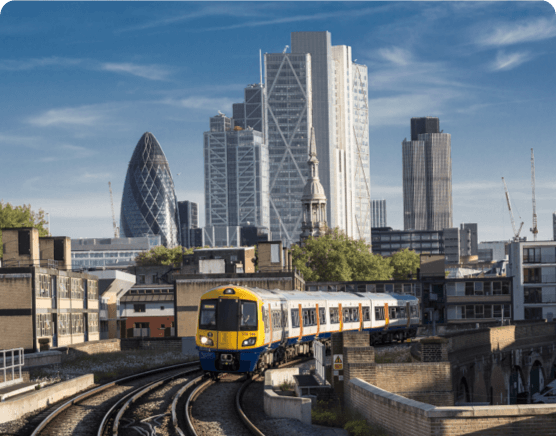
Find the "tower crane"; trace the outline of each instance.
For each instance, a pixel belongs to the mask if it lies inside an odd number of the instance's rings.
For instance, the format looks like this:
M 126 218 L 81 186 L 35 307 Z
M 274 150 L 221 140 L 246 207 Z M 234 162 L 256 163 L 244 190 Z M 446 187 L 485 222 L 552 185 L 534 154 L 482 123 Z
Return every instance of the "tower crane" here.
M 531 148 L 531 176 L 532 196 L 533 218 L 533 227 L 529 230 L 533 233 L 534 241 L 537 241 L 538 228 L 537 227 L 536 200 L 535 191 L 535 170 L 534 155 L 533 148 Z
M 511 204 L 509 193 L 504 177 L 502 177 L 503 185 L 504 183 L 505 194 L 509 211 L 511 220 L 512 228 L 513 228 L 514 236 L 513 240 L 517 242 L 519 241 L 519 235 L 524 224 L 522 221 L 518 230 L 516 230 L 516 225 L 512 209 Z
M 113 226 L 114 232 L 114 236 L 115 238 L 119 238 L 119 229 L 116 223 L 115 216 L 113 199 L 113 195 L 111 186 L 111 182 L 109 181 L 108 183 L 110 195 L 111 207 Z

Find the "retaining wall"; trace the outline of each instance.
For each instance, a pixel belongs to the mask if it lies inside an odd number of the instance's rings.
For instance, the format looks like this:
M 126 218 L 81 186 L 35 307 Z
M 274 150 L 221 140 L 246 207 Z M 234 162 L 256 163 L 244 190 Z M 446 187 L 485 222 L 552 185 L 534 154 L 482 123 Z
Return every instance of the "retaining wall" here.
M 21 395 L 16 398 L 10 399 L 0 403 L 0 424 L 8 422 L 19 418 L 26 414 L 42 409 L 51 404 L 73 395 L 90 387 L 94 384 L 94 374 L 88 374 L 67 381 L 58 383 L 30 393 Z
M 359 379 L 352 379 L 347 385 L 352 407 L 364 416 L 369 422 L 379 425 L 388 431 L 391 436 L 446 436 L 469 435 L 501 436 L 512 435 L 533 435 L 556 436 L 556 405 L 541 404 L 529 405 L 500 406 L 450 407 L 438 407 L 409 399 L 386 391 Z
M 299 368 L 285 368 L 287 369 L 265 371 L 265 378 L 264 401 L 264 411 L 268 416 L 276 418 L 287 418 L 296 419 L 306 424 L 311 425 L 311 399 L 303 397 L 281 396 L 274 392 L 273 387 L 281 384 L 287 382 L 294 384 L 296 380 L 292 377 L 299 374 Z
M 25 369 L 53 364 L 58 364 L 62 362 L 63 353 L 59 351 L 44 351 L 42 352 L 29 354 L 25 354 L 24 359 L 24 367 Z

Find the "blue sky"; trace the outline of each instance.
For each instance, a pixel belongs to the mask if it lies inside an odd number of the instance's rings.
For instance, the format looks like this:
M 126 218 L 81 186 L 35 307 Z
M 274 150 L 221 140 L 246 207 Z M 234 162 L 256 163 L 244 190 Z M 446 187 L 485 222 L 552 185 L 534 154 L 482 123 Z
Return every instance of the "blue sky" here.
M 530 147 L 535 149 L 539 239 L 552 239 L 552 212 L 556 210 L 556 14 L 548 2 L 265 2 L 168 2 L 11 2 L 2 7 L 0 20 L 0 199 L 16 204 L 29 203 L 50 213 L 53 234 L 75 237 L 109 237 L 112 233 L 108 180 L 112 182 L 117 220 L 127 165 L 137 141 L 146 130 L 152 132 L 163 146 L 173 174 L 178 200 L 199 201 L 204 223 L 202 133 L 208 129 L 209 118 L 220 110 L 231 116 L 231 103 L 242 101 L 244 85 L 259 81 L 259 52 L 281 52 L 290 42 L 290 31 L 331 31 L 333 44 L 352 45 L 353 57 L 369 67 L 369 95 L 372 199 L 387 199 L 388 225 L 403 229 L 401 142 L 408 136 L 411 116 L 439 116 L 441 128 L 452 136 L 454 226 L 462 222 L 478 222 L 480 240 L 510 239 L 512 232 L 500 177 L 505 176 L 517 214 L 525 223 L 522 233 L 529 236 L 532 218 L 530 172 Z

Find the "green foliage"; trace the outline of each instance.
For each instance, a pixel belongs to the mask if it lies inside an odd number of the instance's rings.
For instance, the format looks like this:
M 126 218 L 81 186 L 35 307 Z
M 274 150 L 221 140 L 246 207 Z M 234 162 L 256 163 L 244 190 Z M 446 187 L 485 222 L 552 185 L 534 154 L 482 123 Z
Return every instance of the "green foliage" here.
M 410 274 L 413 279 L 416 279 L 417 275 L 417 270 L 420 265 L 420 256 L 414 251 L 408 249 L 404 249 L 393 254 L 390 259 L 390 263 L 393 268 L 393 278 L 400 280 L 407 280 Z
M 343 428 L 348 432 L 350 436 L 387 436 L 387 433 L 379 427 L 369 425 L 363 417 L 358 413 L 348 409 L 343 409 L 338 405 L 334 405 L 330 402 L 322 401 L 318 401 L 317 406 L 311 412 L 313 424 L 337 428 Z
M 182 264 L 183 254 L 193 254 L 193 248 L 185 250 L 180 246 L 170 249 L 163 246 L 158 246 L 141 253 L 136 257 L 135 261 L 138 266 L 150 266 L 171 265 L 178 266 Z
M 5 203 L 0 199 L 0 259 L 3 255 L 2 235 L 1 228 L 8 228 L 34 227 L 39 230 L 39 236 L 48 236 L 48 230 L 46 230 L 47 222 L 45 218 L 45 212 L 41 209 L 37 212 L 33 211 L 30 204 L 26 205 L 16 206 L 15 207 L 9 203 Z
M 283 383 L 279 385 L 280 390 L 283 391 L 292 391 L 294 388 L 294 383 L 286 381 L 283 382 Z
M 337 228 L 329 231 L 321 237 L 308 239 L 303 247 L 295 245 L 292 248 L 293 265 L 303 274 L 305 280 L 309 282 L 331 281 L 389 280 L 393 274 L 388 260 L 379 255 L 373 255 L 369 246 L 362 240 L 355 240 L 347 236 Z

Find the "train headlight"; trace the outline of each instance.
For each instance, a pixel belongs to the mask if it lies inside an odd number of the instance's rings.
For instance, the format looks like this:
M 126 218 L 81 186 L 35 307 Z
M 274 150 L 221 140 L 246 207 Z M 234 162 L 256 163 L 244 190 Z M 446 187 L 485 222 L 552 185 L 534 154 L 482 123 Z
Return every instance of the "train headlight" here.
M 243 347 L 247 346 L 251 346 L 255 345 L 256 341 L 256 337 L 252 337 L 243 341 L 242 345 Z
M 212 346 L 213 344 L 213 343 L 212 339 L 207 338 L 209 337 L 202 336 L 200 339 L 201 344 L 207 346 Z

